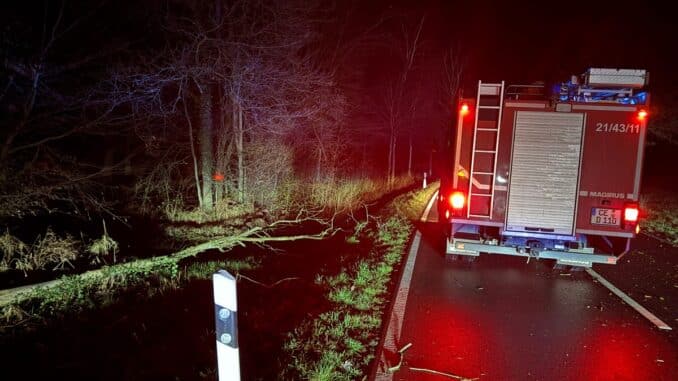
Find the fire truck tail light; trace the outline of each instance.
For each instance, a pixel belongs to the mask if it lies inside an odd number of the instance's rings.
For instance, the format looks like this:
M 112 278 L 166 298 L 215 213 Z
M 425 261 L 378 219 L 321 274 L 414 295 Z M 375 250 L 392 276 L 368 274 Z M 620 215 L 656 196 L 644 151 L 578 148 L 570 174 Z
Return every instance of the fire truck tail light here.
M 648 115 L 648 112 L 645 110 L 640 110 L 639 112 L 638 110 L 637 116 L 638 120 L 645 120 Z
M 460 110 L 461 115 L 464 116 L 468 114 L 469 112 L 469 107 L 467 103 L 465 103 L 461 105 Z
M 461 209 L 464 207 L 465 203 L 465 196 L 463 192 L 458 191 L 453 193 L 450 197 L 450 203 L 453 209 Z
M 639 210 L 637 206 L 627 206 L 624 211 L 624 218 L 625 222 L 638 222 Z

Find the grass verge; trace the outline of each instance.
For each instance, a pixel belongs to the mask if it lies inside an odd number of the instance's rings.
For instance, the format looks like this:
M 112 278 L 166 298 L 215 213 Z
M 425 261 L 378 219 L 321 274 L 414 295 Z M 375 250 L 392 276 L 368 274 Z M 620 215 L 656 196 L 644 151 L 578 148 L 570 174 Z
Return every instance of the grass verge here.
M 366 375 L 375 356 L 381 327 L 388 302 L 388 290 L 395 270 L 402 260 L 409 238 L 414 230 L 414 221 L 418 219 L 437 186 L 432 186 L 427 189 L 411 192 L 397 198 L 385 208 L 381 216 L 362 233 L 375 243 L 366 258 L 342 270 L 338 275 L 329 277 L 318 277 L 317 282 L 327 288 L 326 298 L 331 302 L 332 308 L 314 319 L 306 321 L 290 334 L 284 349 L 288 367 L 285 371 L 285 379 L 330 380 L 351 380 L 360 379 Z
M 674 245 L 678 245 L 678 195 L 672 192 L 664 191 L 652 191 L 641 196 L 641 208 L 646 214 L 645 218 L 641 221 L 641 228 L 651 234 L 667 240 Z

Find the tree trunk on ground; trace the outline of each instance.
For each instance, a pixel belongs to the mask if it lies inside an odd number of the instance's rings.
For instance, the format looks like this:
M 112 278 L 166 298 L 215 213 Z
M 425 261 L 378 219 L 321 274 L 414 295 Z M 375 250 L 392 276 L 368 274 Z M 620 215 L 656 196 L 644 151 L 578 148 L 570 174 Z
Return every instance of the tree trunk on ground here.
M 160 267 L 168 265 L 178 265 L 179 261 L 185 258 L 193 257 L 208 250 L 218 250 L 222 253 L 238 245 L 243 246 L 247 243 L 264 244 L 271 242 L 287 242 L 301 240 L 322 240 L 336 233 L 337 229 L 313 218 L 309 219 L 320 222 L 327 226 L 323 230 L 314 234 L 307 234 L 287 236 L 272 236 L 260 227 L 254 227 L 246 231 L 230 236 L 216 238 L 203 243 L 191 246 L 169 255 L 139 260 L 108 266 L 83 273 L 43 283 L 0 291 L 0 307 L 4 307 L 12 303 L 20 303 L 25 296 L 30 296 L 32 290 L 38 287 L 47 289 L 60 285 L 67 279 L 77 279 L 83 283 L 95 279 L 106 280 L 107 277 L 115 276 L 114 271 L 120 274 L 131 269 L 152 274 Z M 296 221 L 278 221 L 271 224 L 269 228 L 279 225 L 283 226 L 292 222 L 303 223 L 303 218 Z

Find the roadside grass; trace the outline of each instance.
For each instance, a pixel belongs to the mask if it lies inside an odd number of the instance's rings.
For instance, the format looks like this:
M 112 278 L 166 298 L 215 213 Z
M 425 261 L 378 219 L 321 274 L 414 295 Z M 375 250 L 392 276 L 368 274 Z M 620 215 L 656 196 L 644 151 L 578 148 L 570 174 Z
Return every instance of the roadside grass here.
M 327 298 L 331 303 L 332 309 L 311 320 L 307 320 L 290 334 L 284 349 L 288 365 L 284 375 L 290 379 L 303 379 L 320 381 L 331 380 L 356 380 L 365 376 L 374 358 L 380 338 L 380 331 L 388 301 L 388 290 L 395 269 L 402 260 L 409 238 L 414 229 L 413 220 L 417 220 L 436 187 L 432 186 L 427 189 L 413 192 L 400 196 L 387 206 L 384 214 L 366 228 L 361 228 L 361 233 L 356 240 L 369 239 L 375 242 L 366 258 L 342 270 L 339 274 L 332 276 L 318 276 L 315 282 L 327 288 Z
M 191 222 L 200 224 L 204 223 L 227 220 L 246 215 L 255 211 L 252 203 L 238 203 L 232 200 L 226 199 L 217 202 L 211 210 L 207 210 L 199 208 L 191 208 L 187 209 L 183 207 L 183 203 L 180 201 L 165 203 L 162 207 L 162 212 L 167 219 L 172 222 Z
M 664 191 L 653 191 L 645 193 L 641 197 L 640 204 L 641 208 L 646 214 L 645 218 L 641 220 L 641 231 L 644 230 L 651 234 L 665 239 L 674 245 L 678 245 L 678 195 L 672 192 Z
M 168 237 L 180 242 L 204 242 L 221 236 L 225 236 L 235 234 L 239 229 L 223 225 L 199 225 L 197 226 L 183 225 L 181 226 L 167 226 L 164 230 Z
M 185 271 L 186 278 L 190 280 L 195 279 L 210 280 L 215 272 L 222 269 L 227 269 L 231 272 L 238 273 L 245 271 L 253 270 L 261 266 L 261 260 L 250 257 L 243 260 L 225 260 L 193 263 L 188 266 Z
M 164 206 L 165 215 L 172 224 L 165 226 L 164 230 L 168 237 L 179 243 L 195 243 L 204 242 L 222 236 L 235 235 L 252 226 L 265 227 L 273 219 L 268 211 L 257 210 L 250 204 L 236 204 L 231 201 L 224 201 L 216 205 L 213 211 L 203 211 L 199 209 L 182 210 L 177 203 L 170 203 L 172 207 Z M 319 181 L 304 185 L 299 182 L 291 187 L 298 191 L 296 206 L 292 209 L 301 210 L 325 210 L 329 215 L 338 211 L 353 211 L 366 204 L 374 201 L 391 191 L 405 188 L 413 184 L 415 178 L 407 176 L 399 176 L 389 185 L 386 181 L 367 179 L 348 179 Z M 346 240 L 350 243 L 358 243 L 358 235 L 365 226 L 367 222 L 356 221 L 355 234 Z M 271 205 L 271 210 L 283 210 L 291 205 L 285 204 Z M 292 198 L 285 196 L 286 201 Z M 285 189 L 290 188 L 289 184 Z
M 271 199 L 288 201 L 275 203 L 269 206 L 274 213 L 303 210 L 322 211 L 329 215 L 341 211 L 354 211 L 394 190 L 402 189 L 412 185 L 415 178 L 408 176 L 399 176 L 389 185 L 386 181 L 369 179 L 344 179 L 313 182 L 306 184 L 300 181 L 287 183 L 280 189 L 293 194 L 272 196 Z M 179 243 L 198 243 L 224 236 L 235 235 L 252 226 L 264 227 L 275 219 L 268 209 L 255 209 L 252 203 L 238 204 L 231 200 L 227 200 L 217 203 L 212 211 L 205 211 L 198 208 L 184 210 L 181 206 L 181 200 L 174 201 L 161 206 L 165 216 L 170 223 L 164 227 L 165 235 Z M 358 235 L 365 226 L 367 222 L 356 221 L 355 234 L 346 240 L 350 243 L 358 243 Z
M 333 210 L 353 210 L 365 204 L 375 200 L 392 190 L 401 189 L 413 184 L 415 178 L 404 175 L 398 177 L 390 184 L 384 180 L 378 180 L 363 178 L 330 180 L 326 181 L 312 183 L 310 186 L 309 199 L 310 206 L 317 207 L 327 207 Z
M 266 198 L 272 200 L 265 207 L 273 212 L 288 211 L 300 209 L 324 209 L 333 211 L 346 210 L 352 210 L 365 204 L 376 200 L 385 194 L 393 190 L 402 189 L 414 183 L 414 177 L 404 175 L 398 177 L 390 184 L 383 180 L 376 180 L 368 178 L 339 178 L 313 182 L 295 181 L 289 181 L 275 189 L 270 190 L 271 194 Z M 187 208 L 182 199 L 177 199 L 166 202 L 159 207 L 162 215 L 169 221 L 173 223 L 184 223 L 203 224 L 242 218 L 256 212 L 255 203 L 251 200 L 240 203 L 230 199 L 225 199 L 217 202 L 211 210 L 207 210 L 199 208 Z

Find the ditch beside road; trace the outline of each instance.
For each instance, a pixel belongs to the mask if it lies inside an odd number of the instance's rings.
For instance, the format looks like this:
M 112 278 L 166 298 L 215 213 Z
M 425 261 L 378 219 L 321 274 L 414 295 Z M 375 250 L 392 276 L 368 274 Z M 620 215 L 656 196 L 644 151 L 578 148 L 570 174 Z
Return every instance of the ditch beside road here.
M 330 237 L 317 241 L 276 242 L 267 247 L 252 244 L 222 253 L 215 250 L 179 263 L 176 276 L 162 277 L 150 283 L 131 284 L 123 293 L 113 293 L 107 303 L 86 293 L 78 294 L 78 301 L 90 306 L 59 314 L 46 320 L 44 325 L 30 326 L 23 330 L 5 326 L 0 343 L 3 353 L 3 373 L 17 379 L 61 378 L 75 380 L 123 380 L 154 379 L 215 380 L 216 360 L 211 274 L 218 268 L 225 268 L 238 275 L 239 320 L 242 373 L 246 380 L 304 379 L 303 374 L 317 375 L 317 379 L 354 379 L 353 375 L 366 372 L 378 339 L 381 314 L 393 285 L 389 280 L 396 272 L 412 226 L 405 216 L 415 210 L 418 217 L 433 188 L 398 196 L 391 194 L 382 201 L 379 215 L 370 207 L 370 217 L 355 215 L 356 220 Z M 290 342 L 318 344 L 311 351 L 304 347 L 290 348 Z M 127 280 L 120 276 L 109 279 L 122 285 Z M 372 287 L 376 280 L 381 286 Z M 113 287 L 107 283 L 100 287 Z

